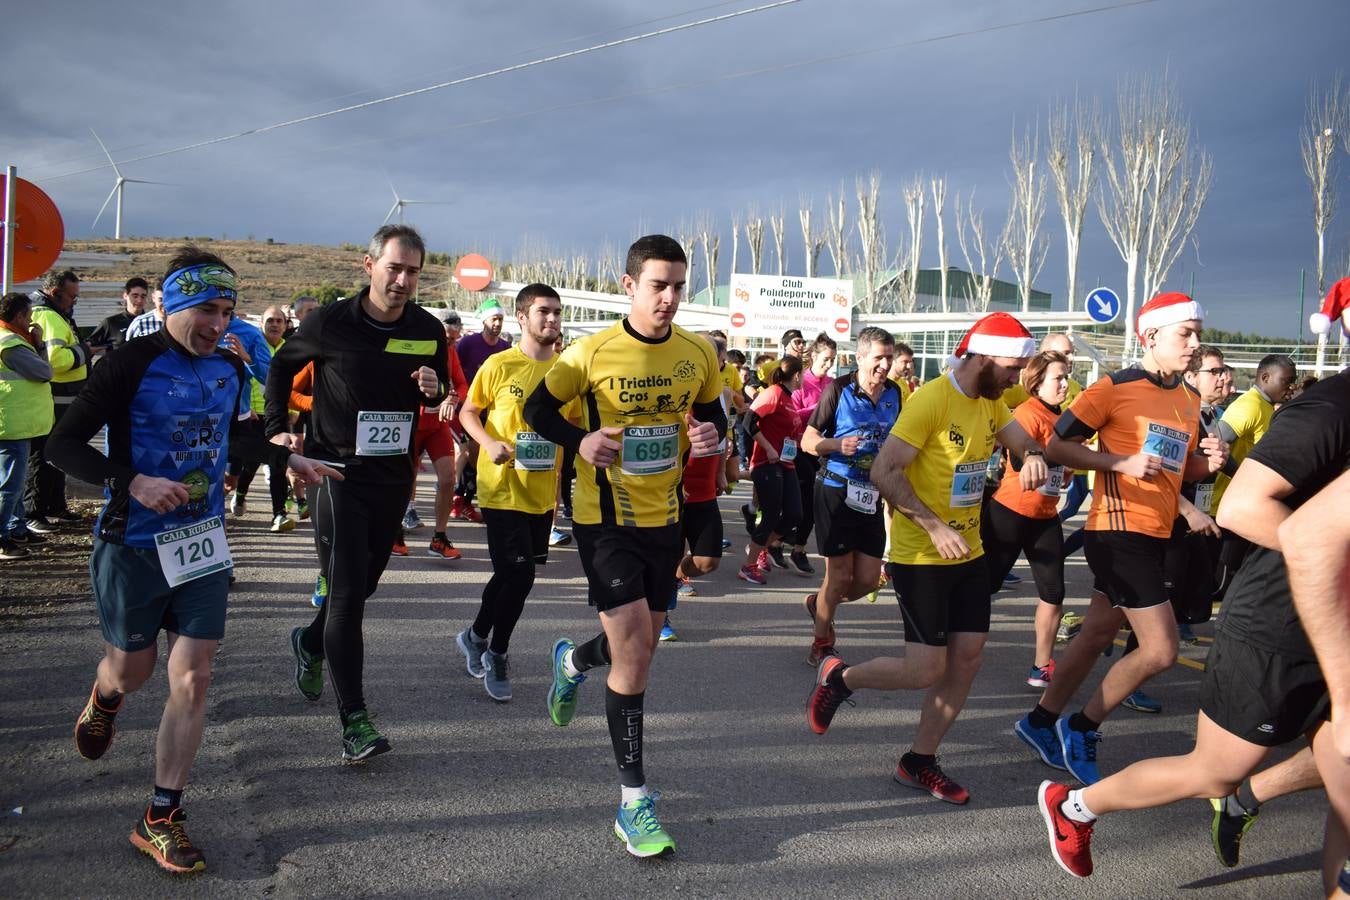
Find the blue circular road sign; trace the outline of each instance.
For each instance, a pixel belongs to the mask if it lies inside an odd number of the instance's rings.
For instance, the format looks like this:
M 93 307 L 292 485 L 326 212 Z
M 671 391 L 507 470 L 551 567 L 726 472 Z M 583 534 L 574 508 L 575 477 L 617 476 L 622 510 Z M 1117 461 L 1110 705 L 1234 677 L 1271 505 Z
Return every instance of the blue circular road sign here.
M 1102 324 L 1108 324 L 1112 322 L 1119 316 L 1122 304 L 1119 296 L 1109 288 L 1100 287 L 1090 292 L 1085 301 L 1085 310 L 1094 322 Z

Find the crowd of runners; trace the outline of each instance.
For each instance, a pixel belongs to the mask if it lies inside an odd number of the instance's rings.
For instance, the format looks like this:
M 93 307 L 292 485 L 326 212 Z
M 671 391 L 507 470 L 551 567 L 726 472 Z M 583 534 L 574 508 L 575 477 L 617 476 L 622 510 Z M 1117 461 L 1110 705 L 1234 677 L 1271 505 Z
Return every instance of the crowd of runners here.
M 1283 794 L 1322 787 L 1329 799 L 1323 887 L 1350 891 L 1350 724 L 1350 515 L 1350 369 L 1309 384 L 1283 355 L 1262 359 L 1253 386 L 1237 397 L 1221 351 L 1201 343 L 1204 311 L 1190 296 L 1166 292 L 1144 303 L 1133 323 L 1143 359 L 1084 387 L 1073 379 L 1074 341 L 1053 332 L 1038 343 L 1015 316 L 997 311 L 975 320 L 939 376 L 919 385 L 910 348 L 875 326 L 858 330 L 851 370 L 834 375 L 840 349 L 828 335 L 783 334 L 780 352 L 749 359 L 720 332 L 694 334 L 673 324 L 685 289 L 687 260 L 677 240 L 650 234 L 630 246 L 621 285 L 632 302 L 626 317 L 562 348 L 562 299 L 549 285 L 529 284 L 506 310 L 494 299 L 479 308 L 480 331 L 465 335 L 460 314 L 414 303 L 426 247 L 413 228 L 381 227 L 362 260 L 370 285 L 349 299 L 266 309 L 259 329 L 236 316 L 237 274 L 226 259 L 184 246 L 156 282 L 127 281 L 124 308 L 82 339 L 71 315 L 80 283 L 74 272 L 54 273 L 36 295 L 5 294 L 0 307 L 0 559 L 20 559 L 75 514 L 65 505 L 64 475 L 105 487 L 89 568 L 106 650 L 74 730 L 78 754 L 93 761 L 108 751 L 125 698 L 151 678 L 165 631 L 168 695 L 156 742 L 152 797 L 130 841 L 170 872 L 202 871 L 206 858 L 185 833 L 181 799 L 203 730 L 212 659 L 224 632 L 232 564 L 226 522 L 245 514 L 254 473 L 266 465 L 273 533 L 311 519 L 316 553 L 312 621 L 289 632 L 298 693 L 313 702 L 331 685 L 344 760 L 359 764 L 392 749 L 372 721 L 364 693 L 363 613 L 392 556 L 409 554 L 409 535 L 425 528 L 412 497 L 424 453 L 435 474 L 434 528 L 425 552 L 444 562 L 461 558 L 446 530 L 451 519 L 482 524 L 493 569 L 473 620 L 455 624 L 454 644 L 493 701 L 511 701 L 510 641 L 550 547 L 574 541 L 599 623 L 592 637 L 554 642 L 547 715 L 560 728 L 573 721 L 586 680 L 604 669 L 604 708 L 621 790 L 613 830 L 635 857 L 673 853 L 643 762 L 645 697 L 656 647 L 677 637 L 673 612 L 737 543 L 724 532 L 718 500 L 746 476 L 753 485 L 735 575 L 754 586 L 788 572 L 814 584 L 802 603 L 813 630 L 802 650 L 817 672 L 805 711 L 810 730 L 823 736 L 865 690 L 920 691 L 918 726 L 893 778 L 947 803 L 967 804 L 971 793 L 939 765 L 939 750 L 980 673 L 994 597 L 1024 555 L 1038 594 L 1026 681 L 1041 697 L 1010 729 L 1040 763 L 1063 774 L 1035 791 L 1053 860 L 1074 876 L 1091 875 L 1093 825 L 1102 814 L 1200 797 L 1211 800 L 1214 851 L 1231 867 L 1263 804 Z M 1113 747 L 1114 775 L 1098 771 L 1101 725 L 1120 706 L 1154 713 L 1161 707 L 1143 689 L 1218 606 L 1220 619 L 1204 672 L 1193 750 L 1185 756 L 1132 762 L 1128 744 Z M 847 603 L 894 590 L 905 637 L 902 654 L 850 661 Z M 1065 557 L 1081 547 L 1094 579 L 1085 614 L 1065 613 Z M 1123 627 L 1130 636 L 1124 653 L 1091 678 Z M 1263 770 L 1272 748 L 1301 740 L 1308 747 Z M 1081 534 L 1062 530 L 1090 492 L 1092 502 Z M 521 331 L 513 342 L 502 330 L 511 315 Z

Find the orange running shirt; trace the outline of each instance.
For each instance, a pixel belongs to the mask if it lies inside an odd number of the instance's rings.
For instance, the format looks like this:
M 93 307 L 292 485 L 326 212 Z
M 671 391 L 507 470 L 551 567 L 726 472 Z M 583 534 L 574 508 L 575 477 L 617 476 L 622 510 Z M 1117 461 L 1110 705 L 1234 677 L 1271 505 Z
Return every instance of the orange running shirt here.
M 1049 478 L 1041 488 L 1029 491 L 1023 490 L 1018 476 L 1011 468 L 1005 473 L 992 499 L 1010 510 L 1028 518 L 1043 520 L 1056 516 L 1060 494 L 1073 476 L 1073 471 L 1062 466 L 1050 464 L 1048 460 Z M 1014 418 L 1034 440 L 1042 446 L 1047 446 L 1061 413 L 1034 397 L 1020 404 L 1014 412 Z
M 1086 389 L 1056 423 L 1055 434 L 1064 439 L 1085 439 L 1096 431 L 1101 452 L 1127 456 L 1143 452 L 1160 457 L 1163 469 L 1150 480 L 1137 479 L 1111 472 L 1098 473 L 1086 528 L 1095 531 L 1130 531 L 1162 538 L 1169 538 L 1177 512 L 1183 473 L 1189 456 L 1196 451 L 1200 433 L 1200 398 L 1179 379 L 1167 387 L 1142 368 L 1129 368 L 1107 375 Z

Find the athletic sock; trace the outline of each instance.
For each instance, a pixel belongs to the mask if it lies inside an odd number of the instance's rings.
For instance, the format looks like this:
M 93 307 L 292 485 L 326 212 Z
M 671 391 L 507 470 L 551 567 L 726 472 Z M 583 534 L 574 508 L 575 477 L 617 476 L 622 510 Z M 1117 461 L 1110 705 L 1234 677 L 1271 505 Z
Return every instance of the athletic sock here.
M 1249 814 L 1258 814 L 1260 807 L 1260 802 L 1254 795 L 1249 777 L 1241 782 L 1235 794 L 1230 795 L 1240 806 L 1243 811 Z
M 575 678 L 582 674 L 581 670 L 576 667 L 574 660 L 575 652 L 575 648 L 565 652 L 562 662 L 563 668 L 565 673 L 568 677 Z
M 116 707 L 124 694 L 115 691 L 111 696 L 106 696 L 95 688 L 95 698 L 97 705 L 106 710 L 110 710 Z
M 625 785 L 621 785 L 621 803 L 625 805 L 636 801 L 642 798 L 650 795 L 650 791 L 645 784 L 637 787 L 632 787 Z
M 644 715 L 643 704 L 645 693 L 630 695 L 619 694 L 606 686 L 606 717 L 622 787 L 641 788 L 646 782 L 642 758 L 643 719 Z
M 448 543 L 449 541 L 446 531 L 436 531 L 433 536 L 433 540 L 439 539 Z
M 603 632 L 591 640 L 576 646 L 571 654 L 571 663 L 579 673 L 595 668 L 610 665 L 611 661 L 610 650 L 606 636 Z
M 937 756 L 933 755 L 920 754 L 910 751 L 902 756 L 900 762 L 910 773 L 916 773 L 935 764 Z
M 1084 801 L 1082 796 L 1083 790 L 1070 790 L 1066 799 L 1061 805 L 1061 812 L 1073 821 L 1091 825 L 1097 818 Z
M 1075 731 L 1084 732 L 1097 731 L 1101 724 L 1086 717 L 1081 711 L 1071 715 L 1069 722 L 1069 727 Z
M 167 818 L 170 813 L 181 804 L 182 789 L 169 789 L 155 785 L 150 807 L 150 814 L 152 818 L 159 819 Z
M 1046 709 L 1038 703 L 1033 710 L 1028 715 L 1028 721 L 1031 727 L 1040 729 L 1043 728 L 1052 728 L 1060 715 Z

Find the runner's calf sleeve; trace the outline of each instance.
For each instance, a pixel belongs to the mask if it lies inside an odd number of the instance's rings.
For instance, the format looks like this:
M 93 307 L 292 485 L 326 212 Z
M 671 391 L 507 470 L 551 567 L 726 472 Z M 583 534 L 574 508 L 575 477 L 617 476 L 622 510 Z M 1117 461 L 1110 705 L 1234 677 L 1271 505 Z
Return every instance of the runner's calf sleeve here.
M 630 695 L 620 694 L 606 687 L 606 716 L 617 765 L 620 772 L 621 785 L 625 787 L 642 787 L 646 782 L 642 758 L 643 706 L 645 693 Z
M 612 659 L 606 635 L 603 632 L 591 640 L 583 644 L 576 646 L 573 652 L 573 664 L 579 671 L 584 672 L 590 669 L 610 665 Z

